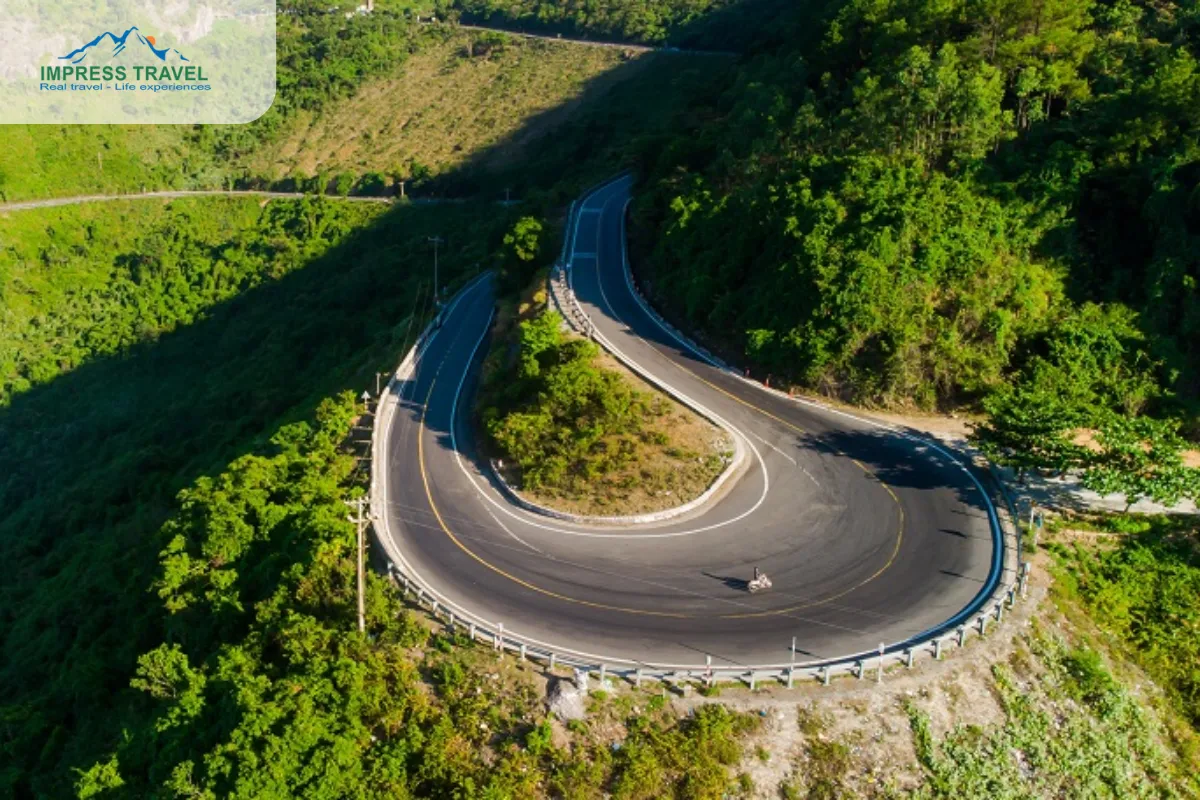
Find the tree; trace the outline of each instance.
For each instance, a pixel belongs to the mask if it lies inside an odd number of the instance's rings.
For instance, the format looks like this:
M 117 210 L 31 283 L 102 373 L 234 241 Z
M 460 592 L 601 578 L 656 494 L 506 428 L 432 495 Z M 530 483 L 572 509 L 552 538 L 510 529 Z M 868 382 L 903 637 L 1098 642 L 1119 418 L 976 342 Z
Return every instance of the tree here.
M 1082 481 L 1084 486 L 1103 495 L 1124 494 L 1126 502 L 1126 510 L 1140 499 L 1146 498 L 1171 507 L 1184 498 L 1200 500 L 1200 469 L 1185 466 L 1182 453 L 1188 444 L 1178 435 L 1179 423 L 1173 420 L 1158 420 L 1146 417 L 1131 418 L 1114 415 L 1100 430 L 1097 437 L 1098 449 L 1086 458 Z
M 1071 433 L 1080 421 L 1076 411 L 1063 403 L 1057 396 L 1038 387 L 1020 384 L 1016 387 L 995 393 L 984 402 L 989 415 L 987 421 L 975 426 L 971 434 L 972 441 L 993 461 L 1014 468 L 1021 474 L 1030 469 L 1051 469 L 1063 471 L 1080 462 L 1083 450 L 1071 441 Z
M 530 262 L 537 258 L 540 248 L 540 240 L 544 227 L 540 221 L 532 217 L 526 216 L 519 219 L 510 233 L 506 234 L 503 240 L 504 244 L 515 258 L 522 262 Z
M 75 784 L 76 797 L 80 800 L 86 800 L 103 794 L 109 790 L 118 788 L 124 785 L 124 781 L 120 775 L 118 759 L 115 753 L 107 762 L 98 762 L 86 770 L 76 770 L 78 777 Z
M 346 172 L 341 172 L 336 177 L 334 181 L 334 193 L 340 196 L 348 196 L 355 183 L 355 177 L 352 173 Z
M 169 701 L 167 711 L 158 719 L 156 728 L 161 732 L 185 722 L 199 715 L 204 705 L 203 693 L 207 680 L 203 673 L 192 668 L 186 655 L 178 644 L 164 644 L 139 657 L 136 675 L 129 683 L 132 687 L 146 692 L 156 699 Z

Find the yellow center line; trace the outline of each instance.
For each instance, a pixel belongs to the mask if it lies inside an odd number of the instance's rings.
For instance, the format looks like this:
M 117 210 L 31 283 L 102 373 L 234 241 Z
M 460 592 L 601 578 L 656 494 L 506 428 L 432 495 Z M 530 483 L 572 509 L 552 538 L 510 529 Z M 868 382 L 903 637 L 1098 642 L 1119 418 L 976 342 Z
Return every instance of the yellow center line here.
M 649 616 L 687 618 L 691 615 L 633 609 L 588 601 L 564 595 L 542 588 L 510 574 L 487 561 L 465 546 L 448 527 L 441 515 L 432 495 L 425 466 L 423 440 L 425 414 L 440 372 L 440 367 L 432 382 L 423 406 L 418 431 L 418 461 L 424 489 L 431 509 L 440 527 L 455 545 L 477 562 L 505 578 L 527 589 L 552 598 L 598 609 Z M 455 424 L 453 418 L 449 424 Z
M 418 431 L 418 462 L 424 490 L 431 510 L 442 530 L 457 547 L 477 562 L 497 574 L 531 591 L 562 601 L 598 609 L 647 616 L 688 619 L 698 615 L 636 609 L 584 600 L 545 589 L 515 576 L 489 562 L 464 545 L 445 522 L 433 498 L 426 469 L 423 446 L 426 415 L 430 400 L 444 364 L 444 359 L 433 378 L 422 407 Z M 698 616 L 708 618 L 739 619 L 783 615 L 803 609 L 829 604 L 853 592 L 882 575 L 894 562 L 898 555 L 903 538 L 905 517 L 903 508 L 893 489 L 859 461 L 851 458 L 852 462 L 883 487 L 896 505 L 899 513 L 899 528 L 894 548 L 887 562 L 873 574 L 841 592 L 829 597 L 775 610 L 721 615 L 706 614 Z M 806 431 L 790 422 L 711 383 L 668 357 L 670 363 L 712 389 L 802 435 Z M 842 451 L 830 446 L 836 454 L 849 458 Z
M 858 460 L 849 457 L 841 450 L 831 445 L 826 445 L 838 455 L 847 458 L 886 490 L 896 506 L 899 514 L 898 533 L 892 553 L 886 563 L 873 574 L 841 592 L 818 601 L 812 601 L 790 607 L 768 611 L 726 615 L 721 615 L 720 618 L 736 619 L 780 615 L 799 610 L 827 604 L 839 599 L 853 592 L 877 578 L 892 566 L 899 553 L 903 538 L 905 522 L 904 509 L 892 488 Z M 699 376 L 695 372 L 667 357 L 668 362 L 700 382 L 743 405 L 781 424 L 798 433 L 807 433 L 804 429 L 754 404 L 744 400 Z

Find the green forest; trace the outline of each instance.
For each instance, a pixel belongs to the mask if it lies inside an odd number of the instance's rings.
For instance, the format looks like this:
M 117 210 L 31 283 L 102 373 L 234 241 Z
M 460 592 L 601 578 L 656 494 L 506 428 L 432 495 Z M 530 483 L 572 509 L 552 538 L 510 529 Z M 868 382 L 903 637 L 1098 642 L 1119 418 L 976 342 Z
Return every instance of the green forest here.
M 312 419 L 279 427 L 263 452 L 244 455 L 217 475 L 201 478 L 178 495 L 179 510 L 161 529 L 165 545 L 151 593 L 167 612 L 162 643 L 138 656 L 120 744 L 112 754 L 76 775 L 78 797 L 243 797 L 516 798 L 542 791 L 592 797 L 609 785 L 620 798 L 719 797 L 727 784 L 726 767 L 740 757 L 739 738 L 756 720 L 713 705 L 680 722 L 652 703 L 631 721 L 629 738 L 614 754 L 584 728 L 571 749 L 555 741 L 549 722 L 537 719 L 540 693 L 528 673 L 512 670 L 448 633 L 434 635 L 408 611 L 384 579 L 369 572 L 367 637 L 354 631 L 354 536 L 342 502 L 366 483 L 353 452 L 342 446 L 362 409 L 349 392 L 321 402 Z
M 418 207 L 390 210 L 318 199 L 257 203 L 205 199 L 150 206 L 29 210 L 0 221 L 0 237 L 29 247 L 4 261 L 6 304 L 22 322 L 0 325 L 6 403 L 0 408 L 0 557 L 8 566 L 0 587 L 4 739 L 0 794 L 70 795 L 71 767 L 87 766 L 128 728 L 126 691 L 138 657 L 167 640 L 166 619 L 153 587 L 161 580 L 158 556 L 173 537 L 163 523 L 177 510 L 176 494 L 203 476 L 217 476 L 236 457 L 263 445 L 286 422 L 309 418 L 320 401 L 346 388 L 374 388 L 374 371 L 392 369 L 430 315 L 431 254 L 428 235 L 442 235 L 441 280 L 450 287 L 488 262 L 508 223 L 492 206 Z M 107 220 L 89 233 L 88 219 L 96 213 Z
M 375 15 L 324 14 L 329 5 L 287 0 L 279 17 L 279 96 L 271 112 L 250 126 L 42 128 L 0 126 L 0 201 L 141 188 L 271 185 L 317 193 L 375 192 L 383 179 L 423 177 L 458 198 L 522 186 L 523 206 L 467 201 L 436 206 L 209 198 L 38 209 L 0 215 L 0 661 L 0 797 L 516 797 L 719 798 L 754 788 L 731 773 L 758 721 L 712 704 L 682 718 L 654 698 L 594 697 L 596 723 L 552 730 L 531 675 L 428 625 L 377 575 L 369 578 L 367 638 L 353 632 L 353 539 L 342 500 L 363 490 L 361 392 L 398 361 L 432 313 L 429 236 L 442 236 L 440 271 L 448 287 L 495 265 L 512 291 L 527 283 L 533 263 L 513 256 L 525 216 L 554 221 L 581 187 L 632 162 L 639 180 L 630 228 L 637 279 L 665 315 L 754 376 L 863 406 L 966 412 L 979 419 L 974 439 L 986 454 L 1019 470 L 1078 471 L 1090 488 L 1167 502 L 1200 496 L 1200 476 L 1184 455 L 1200 438 L 1200 12 L 1196 0 L 618 0 L 586 2 L 380 0 Z M 1065 797 L 1087 785 L 1099 796 L 1144 777 L 1147 796 L 1175 796 L 1163 742 L 1198 763 L 1200 556 L 1194 519 L 1113 517 L 1091 523 L 1115 542 L 1101 549 L 1055 543 L 1056 598 L 1155 681 L 1193 732 L 1156 733 L 1136 698 L 1091 650 L 1068 648 L 1038 633 L 1031 657 L 1050 666 L 1041 693 L 1072 714 L 1054 719 L 1028 704 L 1021 662 L 994 671 L 1009 718 L 999 730 L 933 734 L 921 711 L 909 714 L 924 797 L 1021 793 L 1023 775 L 996 755 L 1021 746 L 1040 757 L 1039 786 Z M 672 62 L 596 94 L 528 159 L 485 181 L 467 169 L 444 175 L 250 175 L 235 165 L 304 113 L 333 113 L 365 78 L 383 74 L 450 29 L 415 20 L 429 13 L 543 32 L 742 52 L 742 57 Z M 495 440 L 521 458 L 531 419 L 541 426 L 530 464 L 568 465 L 579 444 L 554 439 L 553 420 L 612 399 L 597 417 L 625 432 L 639 398 L 603 382 L 582 343 L 566 346 L 533 324 L 521 363 L 526 381 L 491 420 Z M 813 739 L 828 768 L 782 796 L 839 797 L 849 755 L 830 741 Z M 585 390 L 542 414 L 556 387 Z
M 706 49 L 732 51 L 746 47 L 745 35 L 761 25 L 763 15 L 776 13 L 784 5 L 776 0 L 628 0 L 624 2 L 537 0 L 452 0 L 447 7 L 465 22 L 482 22 L 518 30 L 673 46 L 691 46 Z
M 1200 187 L 1200 14 L 1195 3 L 1118 0 L 973 0 L 950 2 L 852 0 L 809 4 L 808 22 L 796 21 L 790 43 L 746 60 L 707 110 L 716 121 L 642 160 L 647 187 L 634 214 L 645 259 L 640 272 L 660 305 L 731 358 L 810 390 L 865 405 L 982 408 L 993 418 L 983 437 L 996 454 L 1038 446 L 1049 452 L 1036 463 L 1061 468 L 1089 460 L 1068 442 L 1071 429 L 1109 427 L 1111 441 L 1173 442 L 1175 430 L 1195 436 L 1200 405 Z M 1154 430 L 1118 430 L 1114 419 L 1144 415 L 1172 421 Z

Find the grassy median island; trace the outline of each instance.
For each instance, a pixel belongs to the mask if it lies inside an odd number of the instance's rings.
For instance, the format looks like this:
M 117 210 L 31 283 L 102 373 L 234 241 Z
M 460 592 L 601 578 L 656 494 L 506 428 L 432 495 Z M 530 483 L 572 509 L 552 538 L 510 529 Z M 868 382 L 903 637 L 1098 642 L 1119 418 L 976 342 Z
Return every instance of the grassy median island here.
M 699 496 L 713 483 L 731 458 L 732 443 L 721 429 L 660 393 L 605 354 L 593 343 L 565 331 L 560 315 L 546 309 L 544 291 L 499 318 L 496 344 L 486 363 L 479 405 L 488 454 L 498 459 L 503 477 L 530 501 L 572 513 L 609 516 L 653 512 L 678 506 Z

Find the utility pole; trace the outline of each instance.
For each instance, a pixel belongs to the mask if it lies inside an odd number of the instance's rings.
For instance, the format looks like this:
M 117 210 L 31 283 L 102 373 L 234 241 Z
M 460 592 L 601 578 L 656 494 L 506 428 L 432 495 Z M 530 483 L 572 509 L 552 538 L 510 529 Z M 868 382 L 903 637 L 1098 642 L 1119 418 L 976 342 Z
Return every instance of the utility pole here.
M 349 506 L 355 509 L 356 513 L 346 518 L 356 525 L 357 594 L 357 625 L 360 633 L 365 633 L 364 567 L 364 532 L 368 520 L 365 511 L 367 497 L 363 496 L 353 501 L 343 501 Z
M 444 239 L 439 236 L 428 237 L 428 240 L 434 244 L 434 296 L 435 304 L 439 302 L 438 283 L 438 255 L 439 245 L 444 243 Z

